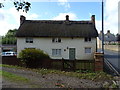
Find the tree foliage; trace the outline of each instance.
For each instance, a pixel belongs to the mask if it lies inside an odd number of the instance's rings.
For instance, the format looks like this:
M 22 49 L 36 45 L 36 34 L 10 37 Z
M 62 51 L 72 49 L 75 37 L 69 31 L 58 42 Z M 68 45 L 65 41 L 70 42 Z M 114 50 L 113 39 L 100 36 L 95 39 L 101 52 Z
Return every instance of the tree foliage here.
M 2 44 L 10 44 L 15 45 L 17 42 L 15 35 L 16 35 L 17 29 L 13 29 L 15 30 L 9 30 L 5 36 L 2 36 Z
M 24 10 L 22 11 L 27 13 L 29 10 L 31 6 L 31 3 L 27 2 L 23 0 L 14 0 L 13 3 L 17 11 L 22 10 Z M 3 8 L 4 7 L 3 3 L 0 3 L 0 8 Z M 5 1 L 7 0 L 3 0 Z
M 35 68 L 39 66 L 41 64 L 42 66 L 42 60 L 47 59 L 49 59 L 50 58 L 48 54 L 44 53 L 42 50 L 36 49 L 27 49 L 29 48 L 22 50 L 19 54 L 19 59 L 20 57 L 22 61 L 25 65 L 26 64 L 27 67 L 30 67 Z

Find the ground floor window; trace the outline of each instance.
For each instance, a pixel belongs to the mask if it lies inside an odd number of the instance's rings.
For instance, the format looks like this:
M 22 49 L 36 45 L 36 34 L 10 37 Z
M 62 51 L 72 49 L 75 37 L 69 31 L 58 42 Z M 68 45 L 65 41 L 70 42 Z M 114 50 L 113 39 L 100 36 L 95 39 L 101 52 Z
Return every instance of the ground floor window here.
M 52 49 L 52 56 L 61 56 L 61 49 Z
M 90 54 L 91 52 L 91 47 L 85 47 L 85 53 L 86 53 Z

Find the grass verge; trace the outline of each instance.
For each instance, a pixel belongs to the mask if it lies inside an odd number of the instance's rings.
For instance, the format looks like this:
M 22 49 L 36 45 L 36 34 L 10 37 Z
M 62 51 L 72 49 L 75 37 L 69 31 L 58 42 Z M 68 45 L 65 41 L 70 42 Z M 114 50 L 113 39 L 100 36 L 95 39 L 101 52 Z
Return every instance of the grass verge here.
M 0 71 L 0 75 L 1 75 L 8 80 L 11 81 L 17 82 L 28 83 L 30 81 L 26 78 L 21 76 L 19 76 L 15 74 L 13 74 L 9 72 L 4 71 Z
M 5 67 L 12 68 L 22 69 L 23 68 L 24 70 L 24 67 L 22 67 L 15 65 L 14 66 L 12 65 L 0 64 L 1 67 Z

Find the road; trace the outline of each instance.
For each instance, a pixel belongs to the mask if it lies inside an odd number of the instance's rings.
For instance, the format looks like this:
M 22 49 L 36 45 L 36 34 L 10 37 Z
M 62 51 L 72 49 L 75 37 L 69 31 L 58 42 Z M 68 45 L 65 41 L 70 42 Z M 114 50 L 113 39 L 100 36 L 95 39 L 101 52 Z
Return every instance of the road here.
M 104 58 L 105 58 L 116 68 L 119 73 L 120 71 L 120 52 L 112 51 L 108 50 L 104 50 Z

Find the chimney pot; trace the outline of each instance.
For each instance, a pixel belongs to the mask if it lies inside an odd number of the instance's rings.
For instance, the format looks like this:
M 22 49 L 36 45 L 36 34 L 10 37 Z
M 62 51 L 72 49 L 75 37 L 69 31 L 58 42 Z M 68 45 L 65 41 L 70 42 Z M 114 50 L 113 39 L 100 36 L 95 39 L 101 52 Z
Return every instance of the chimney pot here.
M 91 20 L 94 24 L 95 26 L 95 15 L 92 15 L 91 18 Z
M 20 15 L 20 24 L 21 26 L 22 22 L 23 24 L 26 19 L 26 17 L 22 15 Z
M 107 33 L 110 33 L 110 30 L 108 30 Z
M 69 15 L 66 15 L 66 20 L 69 21 Z

